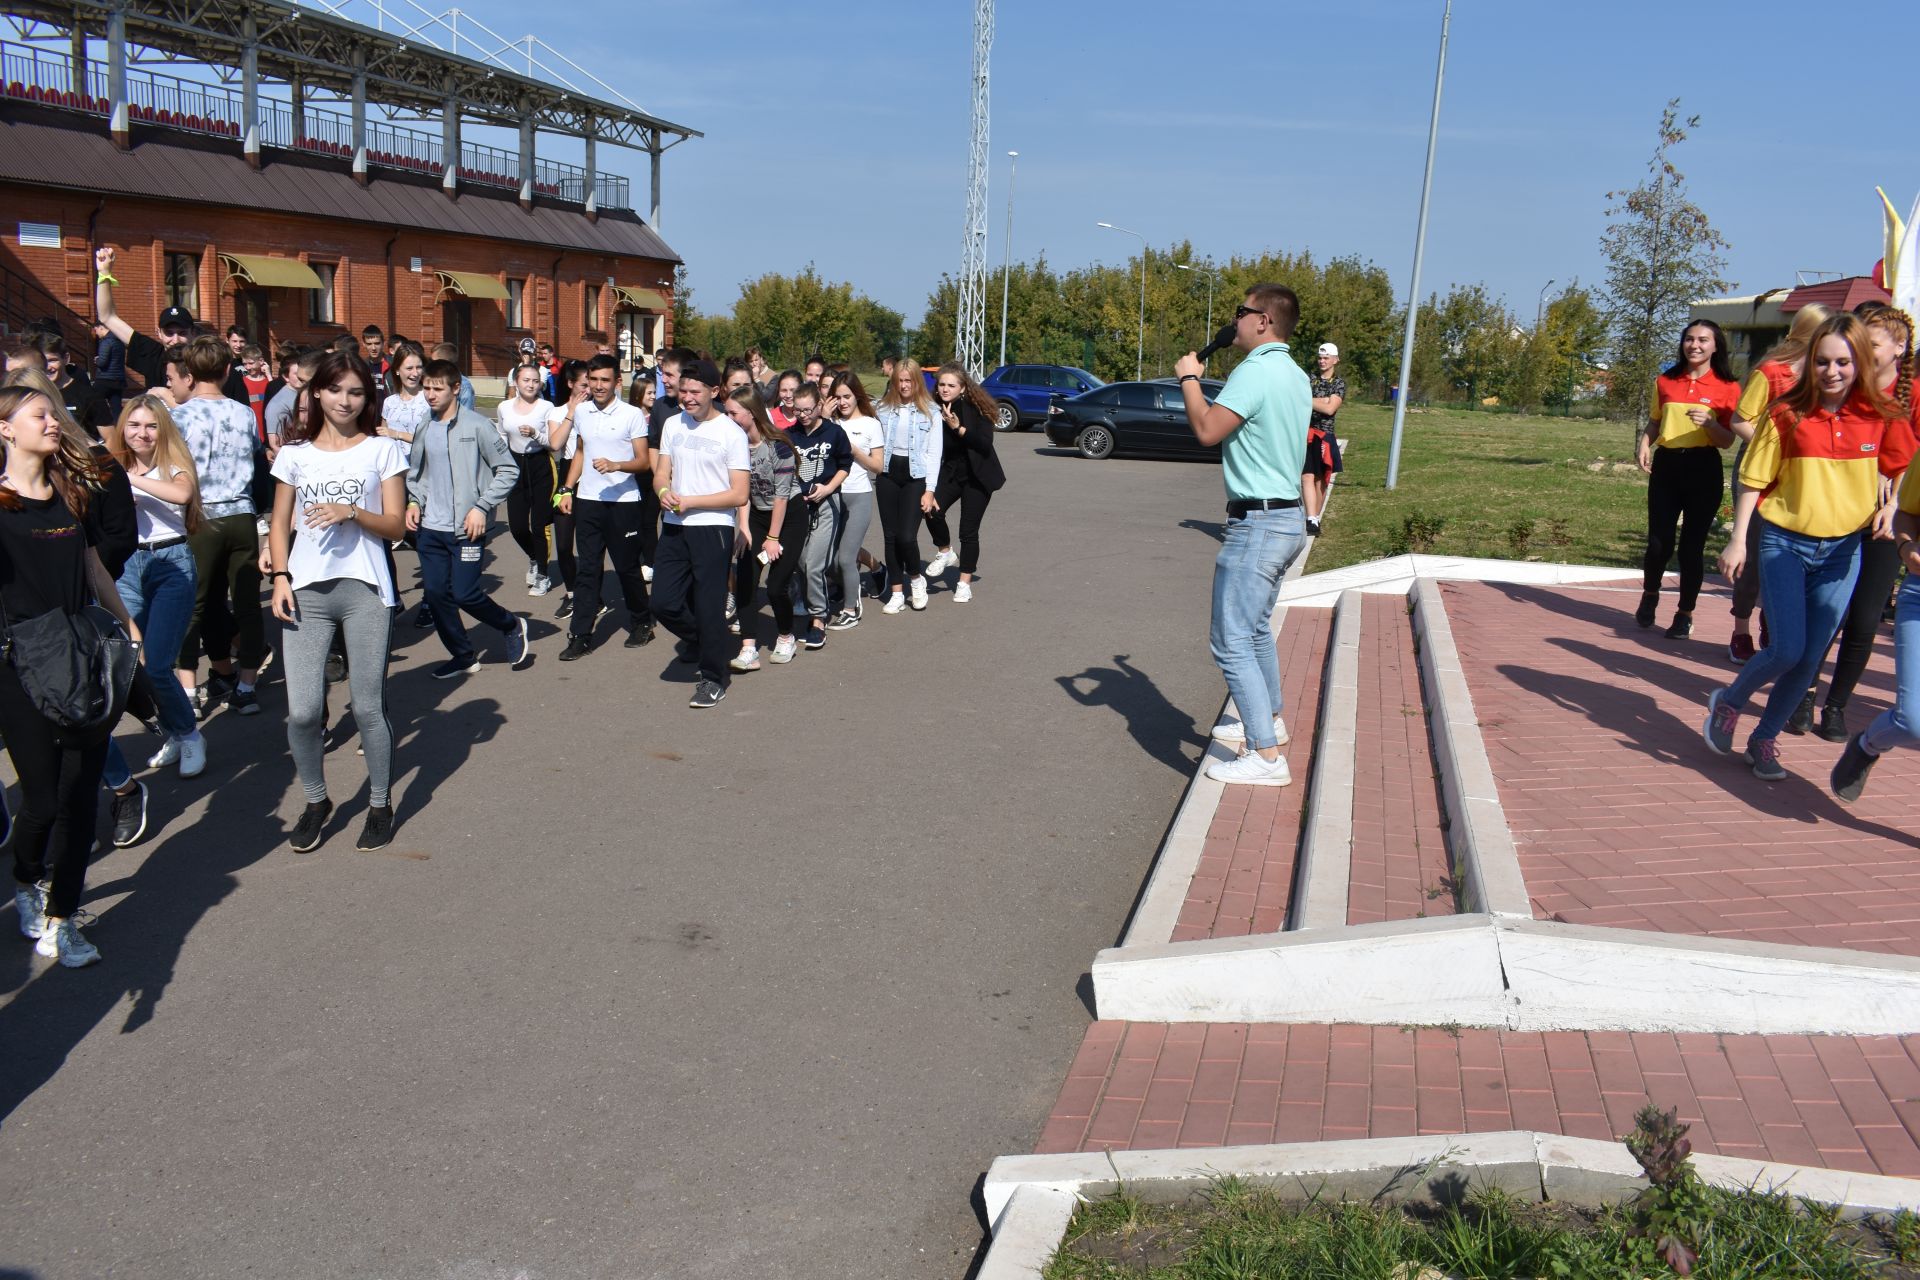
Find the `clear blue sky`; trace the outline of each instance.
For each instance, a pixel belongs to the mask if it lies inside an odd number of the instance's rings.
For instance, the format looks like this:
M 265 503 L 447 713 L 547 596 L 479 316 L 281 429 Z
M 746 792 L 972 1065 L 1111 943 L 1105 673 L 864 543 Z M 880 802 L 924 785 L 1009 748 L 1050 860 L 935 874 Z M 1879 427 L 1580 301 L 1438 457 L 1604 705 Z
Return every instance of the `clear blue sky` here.
M 1790 3 L 1576 5 L 1528 0 L 1456 0 L 1423 291 L 1480 280 L 1528 317 L 1546 281 L 1600 281 L 1604 193 L 1641 179 L 1663 103 L 1676 94 L 1702 124 L 1677 155 L 1696 199 L 1731 243 L 1728 277 L 1744 292 L 1791 282 L 1797 268 L 1866 272 L 1880 255 L 1879 183 L 1904 212 L 1920 189 L 1920 130 L 1897 128 L 1912 90 L 1848 91 L 1875 83 L 1870 51 L 1920 49 L 1920 4 L 1891 0 L 1835 10 Z M 1306 248 L 1320 257 L 1355 254 L 1386 267 L 1399 295 L 1409 273 L 1441 7 L 1439 0 L 1243 5 L 1000 0 L 994 54 L 989 263 L 1001 262 L 1009 148 L 1020 150 L 1013 245 L 1017 258 L 1043 251 L 1057 268 L 1126 259 L 1138 242 L 1093 226 L 1102 219 L 1140 230 L 1157 246 L 1188 237 L 1202 256 Z M 726 310 L 742 280 L 811 263 L 919 322 L 931 284 L 958 265 L 968 136 L 970 0 L 710 1 L 696 6 L 587 0 L 538 33 L 653 112 L 707 132 L 665 157 L 663 234 L 687 261 L 701 310 Z M 472 0 L 465 7 L 509 39 L 525 30 L 526 8 Z M 609 147 L 601 167 L 627 173 L 644 204 L 645 157 Z

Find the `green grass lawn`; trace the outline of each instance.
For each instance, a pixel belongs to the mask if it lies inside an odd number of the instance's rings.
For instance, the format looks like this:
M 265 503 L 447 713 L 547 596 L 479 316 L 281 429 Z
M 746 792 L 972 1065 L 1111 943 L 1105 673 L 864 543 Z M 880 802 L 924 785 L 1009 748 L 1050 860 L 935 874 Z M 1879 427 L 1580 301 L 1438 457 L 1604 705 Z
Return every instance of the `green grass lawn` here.
M 1391 408 L 1353 404 L 1339 413 L 1338 432 L 1347 442 L 1345 464 L 1309 567 L 1320 571 L 1411 550 L 1463 556 L 1637 566 L 1645 546 L 1646 480 L 1633 463 L 1631 427 L 1623 423 L 1437 409 L 1408 411 L 1396 490 L 1384 488 L 1391 438 Z

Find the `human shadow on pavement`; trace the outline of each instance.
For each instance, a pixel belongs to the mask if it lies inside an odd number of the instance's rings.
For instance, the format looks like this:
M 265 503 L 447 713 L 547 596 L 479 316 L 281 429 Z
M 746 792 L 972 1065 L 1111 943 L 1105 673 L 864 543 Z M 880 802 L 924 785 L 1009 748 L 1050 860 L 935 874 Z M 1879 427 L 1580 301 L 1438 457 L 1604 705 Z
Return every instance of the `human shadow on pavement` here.
M 1184 777 L 1192 773 L 1207 741 L 1193 731 L 1192 718 L 1168 701 L 1148 675 L 1131 664 L 1129 655 L 1115 655 L 1112 668 L 1090 667 L 1077 674 L 1054 677 L 1057 684 L 1080 705 L 1111 708 L 1123 716 L 1133 739 L 1151 756 Z M 1187 747 L 1200 747 L 1200 754 L 1189 754 Z
M 1203 533 L 1217 542 L 1224 543 L 1225 527 L 1224 522 L 1188 518 L 1180 521 L 1177 527 Z
M 284 685 L 276 679 L 263 683 L 265 714 L 245 719 L 224 711 L 206 724 L 211 749 L 208 771 L 186 784 L 163 769 L 136 773 L 149 787 L 159 835 L 131 875 L 87 886 L 87 904 L 123 895 L 89 932 L 105 954 L 101 963 L 78 971 L 48 965 L 35 976 L 24 956 L 31 943 L 19 938 L 0 945 L 21 947 L 19 966 L 10 958 L 0 980 L 12 995 L 0 1011 L 0 1122 L 55 1076 L 74 1048 L 101 1022 L 130 1000 L 120 1034 L 135 1033 L 154 1018 L 187 938 L 202 919 L 236 890 L 239 873 L 270 856 L 354 856 L 351 840 L 367 804 L 364 784 L 356 781 L 350 793 L 335 761 L 355 734 L 339 735 L 347 693 L 343 685 L 331 690 L 330 771 L 336 808 L 319 853 L 298 855 L 285 848 L 290 819 L 281 812 L 301 803 L 286 741 Z M 483 698 L 442 706 L 470 681 L 435 681 L 421 665 L 389 677 L 387 706 L 396 741 L 394 791 L 398 830 L 469 757 L 472 746 L 493 736 L 503 721 L 497 701 Z M 190 825 L 179 818 L 193 797 L 216 792 L 207 815 Z M 144 754 L 148 743 L 135 735 L 128 755 Z M 101 845 L 112 828 L 103 820 Z

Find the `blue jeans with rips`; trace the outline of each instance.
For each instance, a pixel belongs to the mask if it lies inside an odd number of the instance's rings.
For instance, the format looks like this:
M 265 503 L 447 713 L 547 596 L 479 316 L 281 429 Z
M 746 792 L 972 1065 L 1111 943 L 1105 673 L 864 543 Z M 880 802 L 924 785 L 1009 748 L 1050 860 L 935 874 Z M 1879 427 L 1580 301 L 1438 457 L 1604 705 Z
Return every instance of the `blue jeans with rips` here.
M 1759 534 L 1757 563 L 1761 601 L 1768 623 L 1769 645 L 1746 664 L 1722 699 L 1722 704 L 1743 710 L 1749 698 L 1770 682 L 1774 685 L 1749 741 L 1776 738 L 1807 691 L 1846 610 L 1858 572 L 1860 532 L 1834 538 L 1817 538 L 1780 527 L 1764 520 Z
M 1210 645 L 1213 658 L 1222 671 L 1245 728 L 1248 748 L 1258 750 L 1278 746 L 1272 720 L 1283 711 L 1283 696 L 1271 618 L 1286 571 L 1306 543 L 1303 509 L 1297 507 L 1252 512 L 1228 520 L 1213 579 Z

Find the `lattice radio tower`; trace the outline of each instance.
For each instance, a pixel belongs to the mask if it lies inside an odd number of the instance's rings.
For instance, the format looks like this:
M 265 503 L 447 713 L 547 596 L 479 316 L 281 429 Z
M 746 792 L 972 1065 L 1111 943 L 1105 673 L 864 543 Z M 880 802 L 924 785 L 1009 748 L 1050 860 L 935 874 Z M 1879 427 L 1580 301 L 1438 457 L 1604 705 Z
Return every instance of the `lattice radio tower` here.
M 994 0 L 975 0 L 972 70 L 971 138 L 968 165 L 968 182 L 956 330 L 956 359 L 977 378 L 984 375 L 986 320 L 985 289 L 986 272 L 990 125 L 990 61 L 994 23 Z

